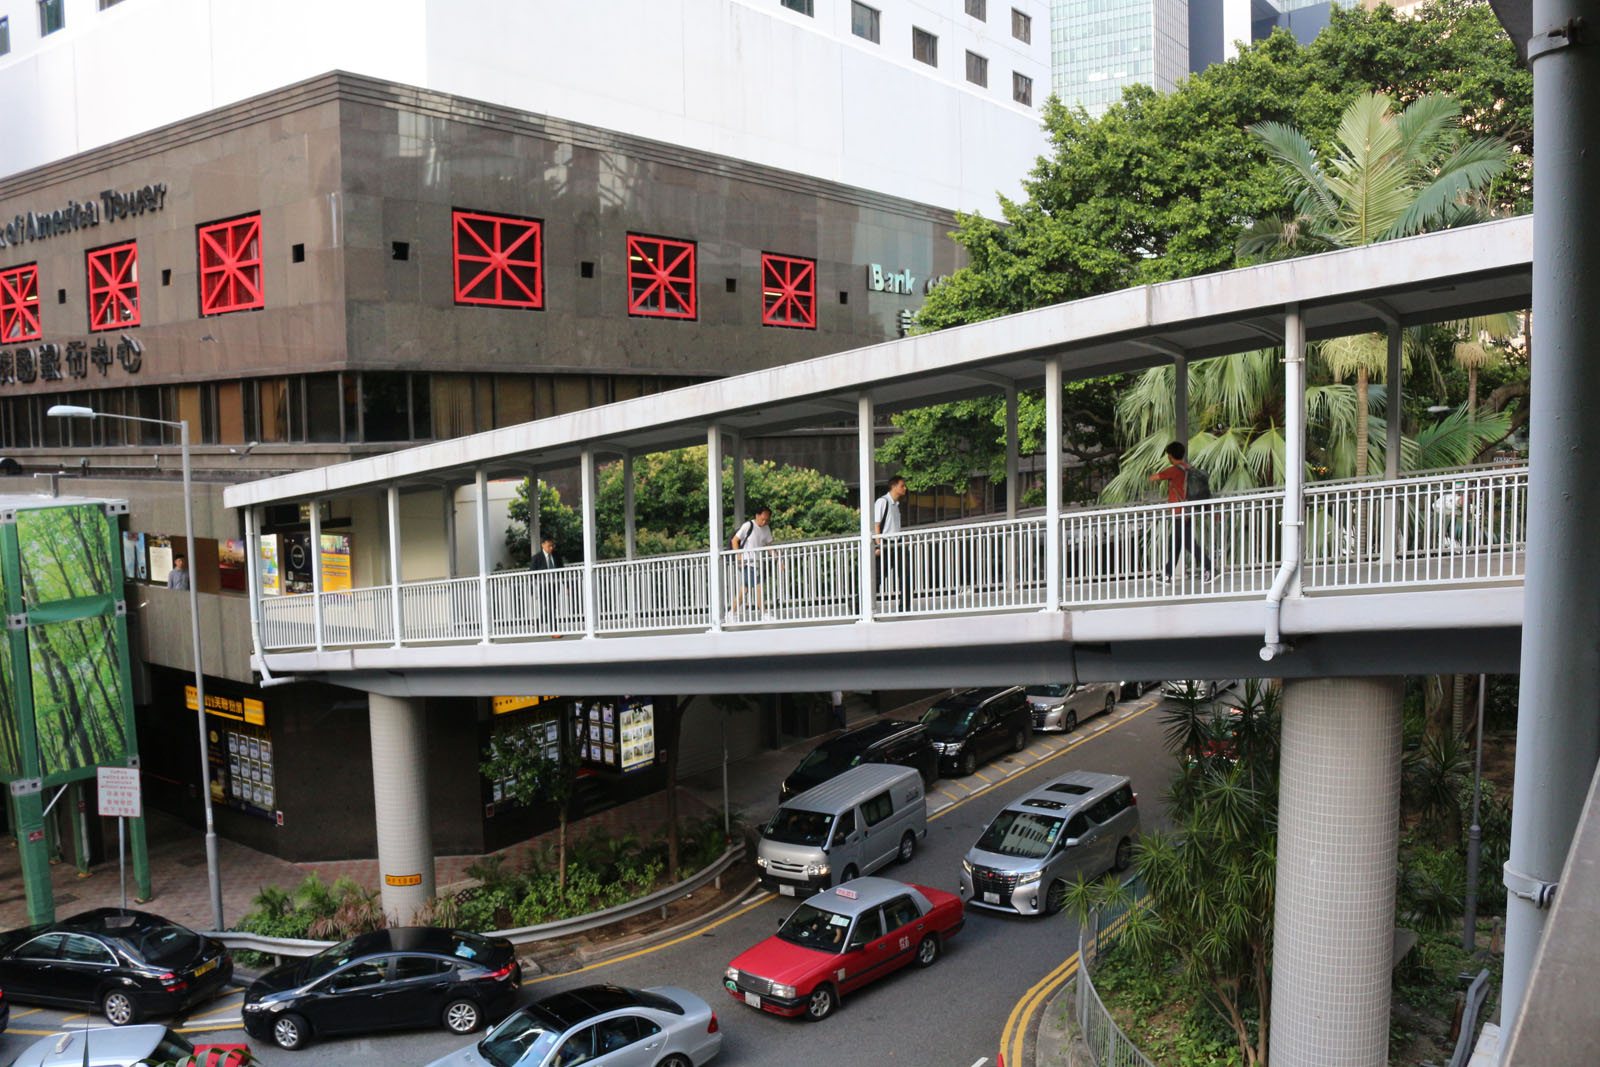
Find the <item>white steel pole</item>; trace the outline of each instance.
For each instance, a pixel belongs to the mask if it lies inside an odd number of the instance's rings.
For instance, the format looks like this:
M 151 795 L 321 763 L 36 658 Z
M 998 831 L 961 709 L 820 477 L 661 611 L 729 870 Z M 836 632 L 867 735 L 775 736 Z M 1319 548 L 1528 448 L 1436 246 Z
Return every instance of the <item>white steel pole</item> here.
M 188 597 L 191 619 L 192 649 L 198 737 L 202 774 L 200 779 L 204 813 L 208 883 L 212 908 L 213 930 L 224 930 L 224 920 L 219 868 L 217 840 L 213 813 L 201 635 L 197 584 L 194 573 L 195 541 L 189 425 L 187 420 L 179 421 L 184 497 L 186 549 L 189 555 Z M 318 613 L 317 646 L 321 646 L 320 609 Z
M 860 562 L 858 570 L 859 622 L 870 623 L 874 621 L 875 573 L 876 560 L 873 532 L 873 509 L 875 505 L 874 424 L 874 408 L 871 396 L 865 391 L 858 394 L 858 443 L 860 526 Z
M 1060 611 L 1062 597 L 1061 507 L 1062 385 L 1060 356 L 1051 356 L 1045 361 L 1046 459 L 1046 579 L 1046 612 Z
M 1020 495 L 1018 482 L 1019 471 L 1018 391 L 1014 383 L 1005 387 L 1005 449 L 1006 517 L 1015 520 Z
M 635 488 L 633 474 L 633 458 L 631 450 L 625 450 L 622 457 L 622 470 L 624 505 L 625 558 L 631 560 L 635 558 L 636 546 Z
M 401 602 L 402 564 L 403 559 L 399 487 L 391 484 L 387 490 L 387 508 L 389 531 L 391 618 L 395 648 L 403 645 L 403 614 Z
M 490 644 L 491 626 L 489 596 L 487 581 L 489 570 L 488 528 L 489 513 L 488 504 L 488 483 L 486 470 L 480 468 L 475 473 L 475 515 L 479 604 L 481 636 L 480 643 Z
M 597 548 L 596 471 L 593 447 L 586 447 L 581 452 L 580 463 L 582 518 L 583 570 L 583 601 L 585 636 L 591 638 L 595 636 L 597 623 L 597 601 L 595 583 L 596 572 L 594 568 Z
M 708 529 L 709 543 L 707 589 L 710 627 L 713 632 L 721 631 L 723 618 L 722 605 L 723 597 L 721 567 L 721 554 L 723 522 L 722 497 L 722 430 L 714 423 L 707 430 Z
M 309 505 L 309 552 L 312 568 L 313 615 L 315 648 L 319 653 L 324 649 L 324 635 L 322 593 L 323 589 L 322 556 L 320 545 L 321 531 L 321 515 L 320 502 L 315 498 L 311 498 Z

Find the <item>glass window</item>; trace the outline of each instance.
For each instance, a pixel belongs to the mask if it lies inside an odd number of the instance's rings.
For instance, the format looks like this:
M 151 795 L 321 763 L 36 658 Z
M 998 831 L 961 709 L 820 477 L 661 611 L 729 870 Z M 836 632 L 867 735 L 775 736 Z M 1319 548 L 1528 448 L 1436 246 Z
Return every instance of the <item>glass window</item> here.
M 42 959 L 58 959 L 65 936 L 56 932 L 35 938 L 24 945 L 16 954 L 16 958 L 37 960 Z
M 986 0 L 965 0 L 965 10 L 967 15 L 982 21 L 986 21 Z
M 761 258 L 762 276 L 762 325 L 767 326 L 790 327 L 808 329 L 816 329 L 816 260 L 763 253 Z
M 0 56 L 10 52 L 9 24 L 9 17 L 0 17 Z
M 1013 7 L 1011 14 L 1012 33 L 1015 38 L 1025 43 L 1031 43 L 1031 16 Z
M 595 1040 L 596 1026 L 590 1026 L 569 1037 L 558 1049 L 551 1067 L 575 1067 L 592 1059 Z
M 781 6 L 805 15 L 814 17 L 814 0 L 780 0 Z
M 205 316 L 265 307 L 262 287 L 261 215 L 253 214 L 233 219 L 200 226 L 197 231 L 200 281 L 200 313 Z
M 1089 824 L 1086 816 L 1082 813 L 1078 813 L 1071 818 L 1066 827 L 1065 839 L 1074 839 L 1082 837 L 1089 830 Z
M 104 965 L 111 965 L 115 962 L 110 952 L 101 944 L 93 938 L 82 935 L 69 934 L 65 938 L 61 952 L 61 959 L 70 962 Z
M 895 898 L 885 905 L 883 909 L 885 928 L 891 931 L 896 930 L 915 922 L 922 917 L 917 906 L 908 895 Z
M 431 393 L 430 375 L 415 374 L 411 376 L 411 439 L 428 439 L 432 438 Z
M 553 378 L 553 409 L 549 414 L 564 414 L 584 409 L 590 406 L 588 382 L 585 377 L 574 375 L 563 375 Z
M 0 344 L 41 339 L 40 321 L 38 268 L 35 262 L 0 271 Z
M 41 36 L 48 35 L 64 28 L 64 0 L 38 0 Z
M 852 0 L 852 34 L 875 43 L 880 43 L 880 11 L 856 0 Z
M 1020 73 L 1014 72 L 1013 77 L 1013 97 L 1015 101 L 1026 106 L 1032 106 L 1032 79 Z
M 216 385 L 215 399 L 217 418 L 217 442 L 224 444 L 246 443 L 244 410 L 242 399 L 245 391 L 241 382 L 227 382 Z
M 341 424 L 342 398 L 338 373 L 307 375 L 304 380 L 306 394 L 307 428 L 307 439 L 313 442 L 333 443 L 342 441 Z
M 406 374 L 390 372 L 366 372 L 361 375 L 361 395 L 363 440 L 371 442 L 403 441 L 410 439 L 411 434 L 408 416 L 408 387 Z
M 869 826 L 876 825 L 889 817 L 893 811 L 893 807 L 889 792 L 885 791 L 869 799 L 861 804 L 861 811 L 864 822 Z
M 361 426 L 361 415 L 359 399 L 359 388 L 360 376 L 355 373 L 345 373 L 341 375 L 342 424 L 345 441 L 362 441 Z
M 402 956 L 397 959 L 394 970 L 394 980 L 401 981 L 438 976 L 452 970 L 453 965 L 447 961 L 432 957 L 420 956 Z
M 883 928 L 881 909 L 874 908 L 859 917 L 851 934 L 847 950 L 855 950 L 861 948 L 883 936 Z
M 286 442 L 291 440 L 290 429 L 289 379 L 273 378 L 259 381 L 256 385 L 259 419 L 259 439 L 265 442 Z
M 542 271 L 542 224 L 540 220 L 456 210 L 453 214 L 454 295 L 455 303 L 540 310 L 543 306 Z
M 640 1038 L 639 1025 L 640 1020 L 632 1016 L 623 1016 L 602 1021 L 596 1027 L 597 1055 L 603 1056 L 623 1049 Z
M 436 374 L 431 376 L 432 437 L 440 440 L 468 435 L 475 432 L 473 405 L 473 379 L 471 375 Z
M 497 375 L 494 379 L 494 419 L 496 427 L 510 426 L 534 420 L 533 380 L 528 375 Z
M 637 316 L 691 319 L 696 318 L 696 283 L 695 262 L 696 246 L 694 242 L 629 234 L 626 239 L 629 287 L 628 314 Z
M 987 68 L 988 62 L 987 58 L 967 50 L 966 55 L 966 77 L 969 82 L 986 87 L 987 83 Z
M 836 844 L 845 840 L 856 831 L 856 821 L 854 809 L 848 809 L 838 815 L 834 830 L 833 839 Z
M 937 36 L 919 28 L 913 27 L 913 59 L 934 66 L 938 66 L 937 53 Z

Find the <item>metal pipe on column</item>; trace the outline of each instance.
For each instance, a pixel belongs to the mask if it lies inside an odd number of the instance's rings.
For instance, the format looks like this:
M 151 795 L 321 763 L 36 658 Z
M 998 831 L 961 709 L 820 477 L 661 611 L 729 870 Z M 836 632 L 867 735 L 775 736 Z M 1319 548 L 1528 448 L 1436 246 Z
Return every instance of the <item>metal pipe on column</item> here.
M 540 490 L 541 484 L 537 469 L 528 474 L 529 544 L 530 556 L 538 551 L 542 538 L 542 523 Z
M 321 540 L 321 510 L 319 501 L 314 498 L 310 501 L 309 516 L 309 552 L 312 567 L 313 617 L 314 645 L 316 651 L 321 652 L 324 646 L 323 606 L 322 602 L 323 582 Z
M 583 561 L 583 611 L 585 636 L 591 638 L 595 636 L 597 625 L 597 598 L 595 565 L 597 549 L 597 513 L 596 502 L 597 488 L 595 455 L 592 447 L 586 447 L 581 451 L 580 464 Z
M 860 540 L 860 558 L 858 570 L 859 622 L 870 623 L 874 621 L 875 577 L 875 548 L 873 536 L 873 513 L 875 493 L 874 428 L 874 405 L 870 395 L 864 391 L 857 396 L 858 418 L 858 456 Z
M 486 470 L 479 468 L 475 473 L 475 516 L 477 559 L 478 593 L 481 633 L 480 644 L 490 644 L 491 626 L 489 596 L 487 581 L 489 569 L 488 528 L 488 483 Z
M 1018 391 L 1014 382 L 1005 388 L 1005 449 L 1006 517 L 1015 520 L 1019 499 L 1019 441 L 1018 418 Z
M 1045 360 L 1045 401 L 1046 423 L 1045 443 L 1046 461 L 1046 559 L 1045 564 L 1046 604 L 1044 610 L 1048 612 L 1060 612 L 1063 595 L 1062 583 L 1061 496 L 1063 417 L 1062 377 L 1060 356 L 1052 355 Z
M 1594 105 L 1600 90 L 1600 0 L 1533 0 L 1530 49 L 1534 89 L 1534 130 L 1539 156 L 1535 185 L 1532 318 L 1537 346 L 1531 366 L 1528 510 L 1531 520 L 1524 587 L 1519 706 L 1510 851 L 1503 875 L 1508 892 L 1501 1016 L 1506 1050 L 1514 1054 L 1523 999 L 1560 876 L 1600 753 L 1600 657 L 1595 656 L 1594 635 L 1600 632 L 1600 570 L 1594 563 L 1595 530 L 1600 527 L 1600 493 L 1595 493 L 1590 458 L 1600 452 L 1600 376 L 1594 373 L 1592 351 L 1600 329 L 1600 305 L 1592 291 L 1600 273 L 1600 213 L 1594 209 L 1593 191 L 1600 183 L 1600 109 Z
M 633 469 L 633 456 L 631 450 L 624 450 L 622 459 L 623 502 L 624 508 L 625 559 L 632 560 L 636 554 L 636 505 Z
M 387 491 L 386 498 L 389 533 L 389 557 L 391 608 L 391 618 L 395 648 L 403 645 L 403 614 L 401 600 L 401 586 L 403 582 L 403 557 L 399 487 L 391 484 Z
M 708 536 L 709 542 L 707 580 L 708 611 L 711 632 L 720 632 L 723 624 L 721 557 L 723 536 L 722 483 L 722 432 L 720 426 L 712 424 L 707 431 Z
M 1190 437 L 1188 364 L 1187 356 L 1178 355 L 1173 357 L 1175 387 L 1174 400 L 1175 424 L 1175 439 L 1183 444 L 1187 450 Z
M 1266 598 L 1268 614 L 1260 657 L 1266 662 L 1288 650 L 1281 638 L 1280 621 L 1281 602 L 1287 596 L 1300 594 L 1300 575 L 1303 552 L 1304 513 L 1306 356 L 1304 326 L 1298 304 L 1289 304 L 1285 316 L 1285 433 L 1284 490 L 1281 524 L 1281 565 Z

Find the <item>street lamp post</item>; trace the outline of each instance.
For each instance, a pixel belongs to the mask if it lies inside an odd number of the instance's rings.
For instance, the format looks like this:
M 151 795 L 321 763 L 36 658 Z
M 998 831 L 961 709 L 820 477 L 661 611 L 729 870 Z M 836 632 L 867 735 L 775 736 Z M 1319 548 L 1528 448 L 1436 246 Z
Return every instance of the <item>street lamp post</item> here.
M 190 557 L 188 594 L 191 622 L 192 649 L 198 735 L 202 768 L 201 789 L 205 819 L 205 845 L 214 930 L 222 930 L 224 921 L 219 873 L 218 854 L 212 803 L 208 737 L 205 715 L 205 695 L 201 653 L 201 639 L 198 612 L 198 594 L 194 578 L 193 561 L 195 546 L 193 514 L 189 426 L 187 420 L 167 420 L 97 412 L 92 408 L 73 405 L 52 405 L 46 413 L 54 417 L 93 419 L 97 418 L 153 424 L 178 429 L 181 449 L 186 546 Z

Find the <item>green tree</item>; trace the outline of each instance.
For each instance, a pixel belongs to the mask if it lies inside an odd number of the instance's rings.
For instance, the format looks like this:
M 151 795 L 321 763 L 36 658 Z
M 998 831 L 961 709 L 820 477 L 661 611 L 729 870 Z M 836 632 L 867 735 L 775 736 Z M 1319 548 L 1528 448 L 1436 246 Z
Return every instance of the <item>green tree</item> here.
M 568 563 L 581 562 L 583 554 L 581 519 L 576 510 L 562 501 L 559 491 L 553 486 L 541 480 L 539 484 L 540 520 L 541 536 L 554 536 L 557 553 Z M 526 567 L 530 561 L 532 549 L 528 524 L 530 519 L 529 497 L 530 479 L 524 479 L 508 508 L 508 522 L 505 537 L 508 552 L 516 566 Z
M 545 722 L 529 722 L 496 731 L 491 737 L 480 766 L 481 773 L 492 781 L 501 783 L 506 797 L 518 804 L 529 806 L 542 802 L 555 805 L 558 816 L 558 887 L 564 894 L 567 880 L 567 837 L 569 806 L 575 787 L 575 773 L 581 761 L 563 719 L 557 758 L 547 758 L 544 748 Z

